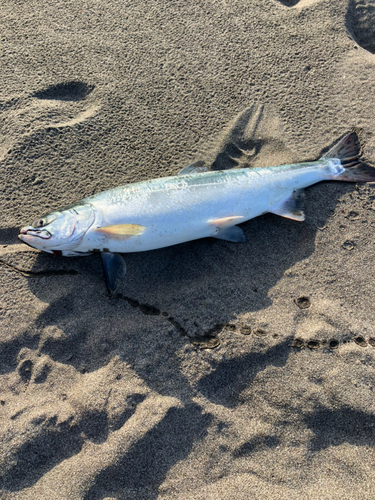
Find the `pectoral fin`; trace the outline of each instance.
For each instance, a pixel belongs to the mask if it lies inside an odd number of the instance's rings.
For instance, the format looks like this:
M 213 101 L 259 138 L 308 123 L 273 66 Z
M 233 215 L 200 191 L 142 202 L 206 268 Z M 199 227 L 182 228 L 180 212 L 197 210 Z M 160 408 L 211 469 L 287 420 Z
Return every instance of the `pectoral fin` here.
M 114 292 L 116 289 L 119 281 L 125 276 L 126 272 L 126 265 L 124 260 L 121 255 L 115 253 L 107 252 L 102 252 L 101 255 L 104 273 L 106 285 L 110 293 Z
M 146 231 L 146 227 L 140 225 L 134 224 L 118 224 L 116 225 L 112 225 L 99 228 L 95 229 L 95 231 L 101 233 L 110 238 L 118 240 L 125 240 L 133 236 L 141 235 Z
M 301 221 L 305 221 L 305 216 L 302 208 L 304 196 L 304 190 L 297 190 L 292 193 L 289 197 L 285 199 L 275 207 L 269 210 L 269 212 L 287 218 L 294 220 Z

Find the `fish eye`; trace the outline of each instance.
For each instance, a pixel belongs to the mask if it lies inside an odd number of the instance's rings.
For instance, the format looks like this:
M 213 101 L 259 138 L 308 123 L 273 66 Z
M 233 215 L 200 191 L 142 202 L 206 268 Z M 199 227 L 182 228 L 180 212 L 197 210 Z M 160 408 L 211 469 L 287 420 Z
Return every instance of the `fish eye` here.
M 51 223 L 55 220 L 56 220 L 57 216 L 56 214 L 51 214 L 43 218 L 38 219 L 31 225 L 35 228 L 41 228 Z
M 35 228 L 40 228 L 44 226 L 45 224 L 45 219 L 39 219 L 37 220 L 31 225 Z

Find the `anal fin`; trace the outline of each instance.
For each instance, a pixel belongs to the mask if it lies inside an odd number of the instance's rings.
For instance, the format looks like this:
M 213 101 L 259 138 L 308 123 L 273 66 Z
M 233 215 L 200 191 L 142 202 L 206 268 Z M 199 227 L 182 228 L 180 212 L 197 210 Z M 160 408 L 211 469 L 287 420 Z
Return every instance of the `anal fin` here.
M 126 265 L 124 260 L 121 255 L 116 253 L 106 252 L 102 252 L 101 255 L 104 273 L 106 285 L 110 293 L 115 292 L 119 281 L 125 276 L 126 272 Z
M 269 210 L 269 212 L 287 218 L 298 221 L 305 221 L 305 215 L 302 208 L 303 204 L 304 194 L 304 190 L 296 190 L 289 196 L 273 208 Z

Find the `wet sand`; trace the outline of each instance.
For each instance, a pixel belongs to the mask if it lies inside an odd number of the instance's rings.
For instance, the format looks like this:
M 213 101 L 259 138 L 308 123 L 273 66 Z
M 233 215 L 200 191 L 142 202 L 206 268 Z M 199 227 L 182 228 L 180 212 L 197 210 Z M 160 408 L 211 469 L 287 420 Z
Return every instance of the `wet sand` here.
M 0 280 L 0 484 L 2 499 L 163 500 L 373 499 L 375 494 L 375 314 L 374 271 L 375 187 L 326 181 L 306 190 L 304 223 L 268 214 L 241 225 L 247 237 L 244 245 L 206 239 L 151 252 L 127 255 L 127 275 L 115 298 L 107 297 L 99 255 L 60 259 L 25 246 L 17 240 L 18 228 L 47 212 L 109 188 L 136 181 L 177 174 L 185 165 L 202 158 L 211 169 L 271 165 L 316 159 L 352 127 L 359 127 L 365 160 L 375 166 L 375 5 L 373 0 L 239 0 L 171 1 L 17 2 L 5 0 L 1 4 L 2 49 L 0 83 Z

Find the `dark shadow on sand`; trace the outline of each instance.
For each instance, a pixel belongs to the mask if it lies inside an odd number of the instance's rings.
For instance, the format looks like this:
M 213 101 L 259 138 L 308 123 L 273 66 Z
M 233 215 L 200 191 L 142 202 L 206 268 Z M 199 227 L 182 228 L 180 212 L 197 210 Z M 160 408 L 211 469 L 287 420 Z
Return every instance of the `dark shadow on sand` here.
M 374 415 L 347 407 L 340 408 L 336 410 L 322 407 L 318 409 L 307 417 L 306 416 L 305 422 L 310 429 L 314 432 L 315 436 L 311 442 L 310 449 L 313 452 L 318 452 L 326 448 L 333 446 L 338 446 L 345 443 L 355 446 L 362 446 L 375 447 L 375 437 L 374 433 L 375 423 L 375 419 Z
M 158 488 L 164 481 L 167 473 L 176 463 L 186 458 L 195 442 L 202 440 L 206 434 L 212 418 L 210 414 L 203 414 L 201 409 L 197 404 L 191 403 L 182 408 L 173 408 L 169 410 L 163 420 L 146 434 L 120 461 L 99 473 L 94 484 L 86 494 L 83 500 L 101 500 L 109 496 L 115 495 L 119 491 L 128 490 L 127 498 L 132 499 L 141 498 L 145 500 L 153 500 L 158 498 Z
M 373 54 L 375 54 L 375 5 L 368 2 L 363 2 L 355 0 L 350 0 L 348 3 L 348 9 L 346 15 L 346 27 L 349 33 L 359 46 Z
M 142 394 L 129 394 L 127 398 L 127 408 L 117 416 L 117 419 L 109 424 L 106 411 L 95 409 L 87 410 L 75 417 L 71 417 L 63 421 L 58 421 L 58 416 L 42 417 L 37 422 L 35 418 L 32 422 L 36 432 L 28 440 L 15 451 L 12 457 L 13 465 L 6 472 L 0 473 L 0 488 L 12 491 L 18 491 L 32 486 L 46 473 L 60 463 L 80 452 L 85 441 L 88 440 L 96 444 L 100 444 L 106 441 L 109 432 L 115 431 L 122 427 L 135 412 L 138 405 L 146 398 Z M 11 419 L 19 418 L 16 413 Z
M 292 338 L 287 338 L 285 341 L 263 352 L 253 352 L 241 357 L 222 361 L 210 374 L 200 379 L 198 385 L 198 389 L 212 402 L 216 404 L 220 404 L 229 408 L 235 408 L 240 402 L 242 391 L 250 386 L 258 373 L 264 370 L 270 365 L 280 367 L 284 366 L 288 359 L 291 347 Z
M 0 228 L 0 245 L 8 245 L 17 243 L 18 240 L 21 245 L 21 242 L 17 239 L 19 232 L 20 228 L 14 227 L 9 227 L 5 228 Z

